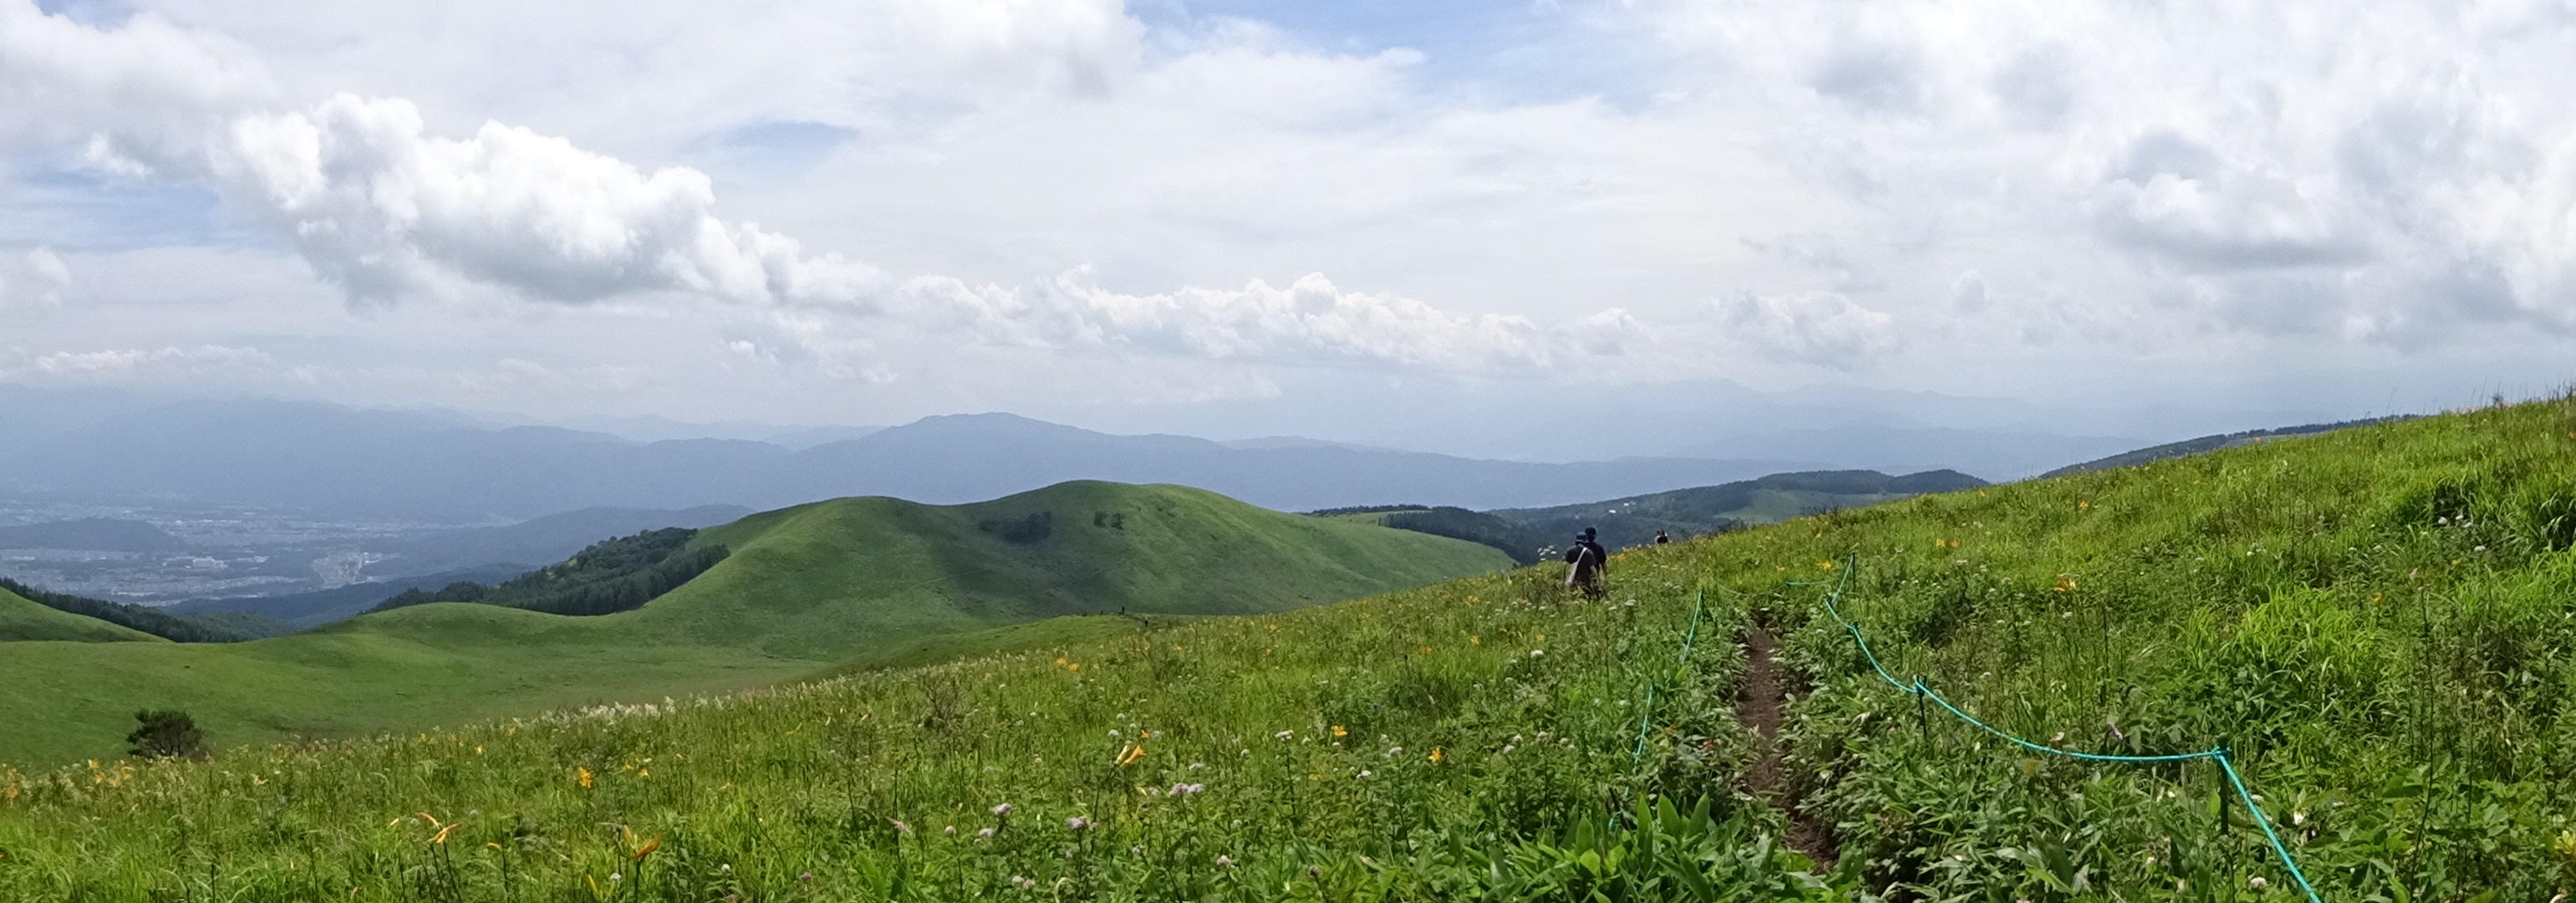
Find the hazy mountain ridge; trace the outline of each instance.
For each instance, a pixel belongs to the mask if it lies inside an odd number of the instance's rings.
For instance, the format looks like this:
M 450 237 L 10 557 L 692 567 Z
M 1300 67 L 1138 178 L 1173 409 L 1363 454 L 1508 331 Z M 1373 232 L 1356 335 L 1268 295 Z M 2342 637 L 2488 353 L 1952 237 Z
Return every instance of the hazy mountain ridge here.
M 0 485 L 22 492 L 239 501 L 320 510 L 387 512 L 443 518 L 532 517 L 591 507 L 667 508 L 719 504 L 767 507 L 825 497 L 885 495 L 938 504 L 968 502 L 1078 479 L 1189 484 L 1273 508 L 1304 509 L 1406 498 L 1481 508 L 1559 504 L 1799 469 L 1790 461 L 1643 458 L 1564 464 L 1494 461 L 1330 445 L 1236 448 L 1208 440 L 1168 435 L 1116 436 L 1004 414 L 941 416 L 801 450 L 746 440 L 698 439 L 644 443 L 554 427 L 475 428 L 420 413 L 355 410 L 314 403 L 188 401 L 107 417 L 0 456 Z
M 249 614 L 276 619 L 293 627 L 310 627 L 359 615 L 390 598 L 412 589 L 434 591 L 456 583 L 498 583 L 519 575 L 532 566 L 520 564 L 492 564 L 475 567 L 357 583 L 329 589 L 273 596 L 202 599 L 176 603 L 164 609 L 176 613 L 220 617 L 229 613 Z

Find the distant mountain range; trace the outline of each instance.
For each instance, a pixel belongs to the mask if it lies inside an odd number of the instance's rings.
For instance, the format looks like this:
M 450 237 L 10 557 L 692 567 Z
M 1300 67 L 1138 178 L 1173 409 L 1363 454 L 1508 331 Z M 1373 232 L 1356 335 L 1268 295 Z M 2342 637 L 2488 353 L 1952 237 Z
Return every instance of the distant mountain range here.
M 1849 467 L 1904 473 L 1938 469 L 1967 471 L 1998 479 L 2010 479 L 2138 447 L 2145 440 L 2108 436 L 2079 436 L 1870 423 L 1852 423 L 1830 428 L 1804 428 L 1683 447 L 1670 453 L 1685 458 L 1723 453 L 1730 456 L 1837 462 Z
M 554 427 L 481 428 L 430 414 L 357 410 L 318 403 L 202 400 L 169 403 L 82 422 L 0 454 L 0 491 L 94 498 L 161 498 L 450 519 L 525 518 L 590 507 L 671 508 L 706 505 L 776 506 L 829 497 L 883 495 L 936 504 L 964 503 L 1077 479 L 1190 484 L 1275 509 L 1306 509 L 1403 499 L 1480 508 L 1551 505 L 1734 480 L 1799 468 L 1798 462 L 1760 459 L 1642 458 L 1564 464 L 1493 461 L 1306 441 L 1266 440 L 1235 445 L 1172 435 L 1110 435 L 1003 414 L 941 416 L 798 450 L 767 442 L 713 439 L 642 442 Z

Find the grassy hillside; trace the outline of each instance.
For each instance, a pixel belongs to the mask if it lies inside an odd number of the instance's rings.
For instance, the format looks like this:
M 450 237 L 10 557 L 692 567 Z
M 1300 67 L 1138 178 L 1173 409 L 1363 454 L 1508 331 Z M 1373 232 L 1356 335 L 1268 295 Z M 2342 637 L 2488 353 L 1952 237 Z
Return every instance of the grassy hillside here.
M 1985 486 L 1984 480 L 1943 469 L 1896 476 L 1867 470 L 1786 472 L 1748 480 L 1548 508 L 1506 509 L 1489 513 L 1538 534 L 1561 547 L 1574 532 L 1588 526 L 1598 526 L 1603 544 L 1614 548 L 1648 543 L 1660 529 L 1677 538 L 1777 522 L 1822 511 L 1865 506 L 1929 492 L 1948 492 Z
M 2038 754 L 1982 733 L 1880 680 L 1846 632 L 1818 612 L 1823 588 L 1782 582 L 1852 575 L 1843 607 L 1889 668 L 2014 735 L 2078 752 L 2144 754 L 2225 748 L 2326 900 L 2547 900 L 2576 883 L 2576 617 L 2576 405 L 2562 401 L 2281 440 L 2125 470 L 1922 497 L 1619 555 L 1607 599 L 1566 598 L 1540 568 L 1274 616 L 1137 630 L 780 690 L 579 712 L 352 744 L 228 752 L 210 763 L 122 765 L 0 776 L 0 899 L 711 900 L 971 899 L 1416 900 L 1582 899 L 2297 900 L 2288 875 L 2205 764 L 2100 764 Z M 1739 689 L 1759 716 L 1767 664 L 1730 639 L 1778 631 L 1789 680 L 1780 768 L 1835 865 L 1782 850 L 1790 816 L 1735 781 L 1767 749 L 1736 720 Z
M 0 589 L 28 602 L 84 619 L 93 619 L 181 643 L 224 643 L 244 641 L 255 637 L 231 619 L 220 619 L 188 614 L 177 614 L 148 606 L 99 600 L 27 586 L 5 577 L 0 577 Z
M 580 705 L 747 687 L 798 677 L 939 637 L 1063 615 L 1120 611 L 1193 614 L 1272 612 L 1508 566 L 1502 554 L 1478 545 L 1357 524 L 1336 524 L 1260 509 L 1192 489 L 1075 482 L 974 506 L 927 506 L 880 498 L 842 499 L 762 514 L 699 534 L 698 541 L 724 544 L 734 554 L 691 582 L 638 610 L 597 617 L 572 617 L 481 605 L 430 604 L 367 615 L 291 636 L 232 645 L 124 649 L 46 643 L 0 647 L 0 723 L 29 729 L 0 732 L 0 761 L 44 763 L 113 755 L 135 709 L 185 708 L 220 744 L 359 735 Z M 1034 519 L 1051 524 L 1042 536 L 1021 527 Z
M 26 599 L 5 587 L 0 587 L 0 642 L 31 641 L 66 641 L 88 643 L 131 641 L 161 642 L 160 638 L 136 630 L 93 618 L 57 610 Z
M 2397 416 L 2254 430 L 2205 436 L 2142 448 L 2057 468 L 2041 474 L 2040 478 L 2051 478 L 2140 465 L 2242 445 L 2295 436 L 2307 435 L 2406 419 L 2410 416 Z
M 1455 507 L 1387 506 L 1321 511 L 1318 516 L 1361 521 L 1477 542 L 1496 547 L 1524 563 L 1539 561 L 1566 547 L 1574 533 L 1597 527 L 1602 544 L 1613 549 L 1650 543 L 1660 530 L 1676 540 L 1790 519 L 1822 511 L 1870 505 L 1930 492 L 1947 492 L 1987 485 L 1976 477 L 1945 470 L 1894 476 L 1867 470 L 1780 473 L 1754 479 L 1572 505 L 1479 512 Z

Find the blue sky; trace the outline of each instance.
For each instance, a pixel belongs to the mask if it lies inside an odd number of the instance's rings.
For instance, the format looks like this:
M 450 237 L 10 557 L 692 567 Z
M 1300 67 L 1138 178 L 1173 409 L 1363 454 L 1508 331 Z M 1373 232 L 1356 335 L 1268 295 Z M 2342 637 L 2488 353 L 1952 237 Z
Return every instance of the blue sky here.
M 1520 425 L 1418 427 L 1407 396 L 1477 407 L 1574 387 L 1606 398 L 1683 397 L 1706 385 L 1985 397 L 2043 427 L 2071 410 L 2116 409 L 2093 427 L 2194 428 L 2178 409 L 2320 419 L 2542 389 L 2563 379 L 2576 322 L 2576 103 L 2547 87 L 2575 78 L 2567 16 L 2507 3 L 2032 5 L 1994 2 L 1117 3 L 1112 0 L 772 0 L 726 5 L 401 0 L 292 9 L 231 0 L 0 3 L 0 96 L 15 110 L 0 134 L 0 381 L 279 395 L 522 412 L 849 424 L 991 408 L 1171 432 L 1295 432 L 1510 453 Z

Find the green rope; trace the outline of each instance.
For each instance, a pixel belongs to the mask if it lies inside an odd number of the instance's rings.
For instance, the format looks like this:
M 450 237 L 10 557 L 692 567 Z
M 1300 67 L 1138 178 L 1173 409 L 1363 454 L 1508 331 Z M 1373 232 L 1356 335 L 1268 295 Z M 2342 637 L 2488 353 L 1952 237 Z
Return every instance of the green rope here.
M 1632 753 L 1632 768 L 1641 763 L 1651 733 L 1653 712 L 1662 680 L 1657 678 L 1649 680 L 1640 710 L 1638 734 Z M 1686 669 L 1705 607 L 1706 593 L 1704 589 L 1698 593 L 1679 648 L 1676 669 L 1671 676 L 1680 676 Z M 1615 829 L 1620 813 L 1613 812 L 1604 828 Z
M 2290 852 L 2276 833 L 2264 811 L 2256 804 L 2252 795 L 2234 767 L 2226 750 L 2216 750 L 2215 759 L 2249 812 L 2251 812 L 2285 868 L 2309 900 L 2313 903 L 2321 899 L 2292 857 Z
M 1857 554 L 1846 555 L 1843 570 L 1823 600 L 1823 608 L 1851 637 L 1877 676 L 1898 691 L 1930 700 L 1959 719 L 1991 735 L 2035 752 L 2097 762 L 2141 763 L 2172 762 L 2208 759 L 2216 762 L 2259 827 L 2286 871 L 2311 903 L 2322 903 L 2320 898 L 2235 769 L 2227 750 L 2222 747 L 2200 752 L 2157 755 L 2116 755 L 2089 753 L 2052 747 L 2008 734 L 1981 721 L 1930 689 L 1919 677 L 1910 683 L 1897 680 L 1883 665 L 1868 644 L 1859 626 L 1843 616 L 1838 605 L 1848 587 L 1850 574 L 1857 569 Z M 1829 581 L 1786 581 L 1790 585 L 1823 585 Z
M 1649 680 L 1640 714 L 1638 734 L 1632 754 L 1632 763 L 1641 762 L 1651 730 L 1652 715 L 1661 680 Z M 1698 594 L 1680 646 L 1677 660 L 1676 675 L 1687 665 L 1695 640 L 1697 629 L 1702 619 L 1706 598 L 1706 590 L 1701 590 Z

